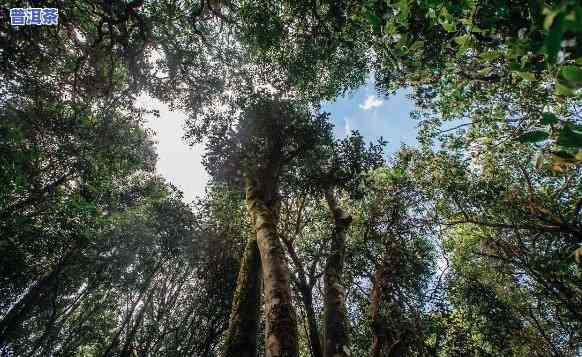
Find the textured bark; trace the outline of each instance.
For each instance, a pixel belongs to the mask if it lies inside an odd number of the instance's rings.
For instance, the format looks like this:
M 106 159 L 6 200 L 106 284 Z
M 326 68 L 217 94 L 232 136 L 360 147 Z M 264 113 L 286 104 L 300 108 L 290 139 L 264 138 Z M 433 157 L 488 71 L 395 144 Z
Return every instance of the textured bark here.
M 298 357 L 297 325 L 295 313 L 292 304 L 290 286 L 290 276 L 282 246 L 276 234 L 276 219 L 274 198 L 274 192 L 259 192 L 260 185 L 247 178 L 246 183 L 246 195 L 247 205 L 254 218 L 258 245 L 260 254 L 264 283 L 265 313 L 265 353 L 266 357 Z
M 331 251 L 326 263 L 324 275 L 325 322 L 325 342 L 324 357 L 349 357 L 351 353 L 347 328 L 347 324 L 345 298 L 345 289 L 343 285 L 343 271 L 345 251 L 345 245 L 347 230 L 351 222 L 352 218 L 340 208 L 332 192 L 328 191 L 325 195 L 330 210 L 333 216 L 334 222 L 334 229 L 331 244 Z
M 401 350 L 404 346 L 400 343 L 400 336 L 390 329 L 385 315 L 386 311 L 398 310 L 398 305 L 397 307 L 392 298 L 394 291 L 394 283 L 392 277 L 399 267 L 400 261 L 398 251 L 396 245 L 393 241 L 385 247 L 383 261 L 374 274 L 373 286 L 371 294 L 371 300 L 370 311 L 372 323 L 373 340 L 370 352 L 370 357 L 393 357 L 400 356 L 405 352 Z
M 239 271 L 236 290 L 233 302 L 227 335 L 224 348 L 224 357 L 252 357 L 256 356 L 257 348 L 257 338 L 260 304 L 260 256 L 256 238 L 252 237 L 247 243 Z

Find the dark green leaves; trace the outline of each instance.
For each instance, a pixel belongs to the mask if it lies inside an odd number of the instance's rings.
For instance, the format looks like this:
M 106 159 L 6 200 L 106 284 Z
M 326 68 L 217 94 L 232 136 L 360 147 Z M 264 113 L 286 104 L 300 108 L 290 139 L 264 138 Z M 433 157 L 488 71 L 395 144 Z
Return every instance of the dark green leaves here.
M 564 78 L 570 81 L 578 83 L 582 83 L 582 70 L 579 66 L 570 65 L 564 67 L 561 72 Z
M 575 127 L 571 125 L 566 125 L 560 132 L 557 140 L 557 144 L 563 147 L 582 148 L 582 131 L 580 127 Z
M 367 15 L 367 18 L 370 24 L 375 27 L 379 27 L 381 23 L 381 19 L 375 14 L 371 12 L 370 11 Z
M 518 141 L 522 143 L 533 143 L 543 141 L 548 139 L 550 135 L 546 132 L 541 130 L 534 130 L 523 134 L 518 137 Z
M 555 114 L 547 112 L 546 112 L 542 114 L 542 116 L 541 123 L 544 125 L 549 125 L 558 123 L 559 121 Z
M 563 29 L 562 20 L 562 16 L 558 15 L 554 21 L 545 40 L 545 45 L 548 56 L 548 60 L 552 63 L 556 61 L 557 55 L 561 47 L 562 33 L 562 27 Z
M 569 65 L 562 68 L 561 72 L 560 72 L 565 81 L 565 85 L 573 89 L 576 89 L 582 87 L 582 68 L 578 66 L 573 65 Z

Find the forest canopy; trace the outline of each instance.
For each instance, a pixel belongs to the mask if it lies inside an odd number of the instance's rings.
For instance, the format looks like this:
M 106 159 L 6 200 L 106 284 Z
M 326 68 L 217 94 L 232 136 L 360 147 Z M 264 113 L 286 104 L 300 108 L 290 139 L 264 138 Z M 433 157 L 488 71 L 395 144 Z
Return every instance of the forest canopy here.
M 582 4 L 577 0 L 346 0 L 57 0 L 27 1 L 7 0 L 0 7 L 0 356 L 221 356 L 225 357 L 582 356 Z M 409 118 L 417 125 L 418 144 L 387 153 L 385 140 L 370 142 L 356 130 L 337 138 L 332 116 L 321 108 L 324 101 L 334 101 L 364 85 L 369 77 L 389 105 L 392 94 L 406 90 L 415 107 Z M 160 116 L 159 110 L 143 108 L 138 98 L 145 95 L 189 115 L 182 136 L 187 143 L 204 145 L 203 165 L 210 177 L 203 195 L 192 200 L 156 170 L 155 137 L 145 124 L 148 116 Z M 58 8 L 56 25 L 11 24 L 11 9 Z

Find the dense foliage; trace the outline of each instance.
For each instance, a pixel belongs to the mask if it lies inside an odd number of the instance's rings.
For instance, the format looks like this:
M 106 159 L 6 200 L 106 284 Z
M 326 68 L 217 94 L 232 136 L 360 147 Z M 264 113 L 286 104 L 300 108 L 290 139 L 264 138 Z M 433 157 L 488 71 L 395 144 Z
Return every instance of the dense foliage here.
M 58 7 L 58 26 L 11 26 L 7 16 L 0 23 L 0 355 L 12 356 L 406 356 L 579 356 L 582 352 L 582 120 L 582 5 L 577 1 L 424 0 L 348 1 L 49 0 L 45 1 L 9 1 L 0 6 L 1 15 L 16 7 Z M 384 153 L 384 142 L 367 143 L 357 131 L 342 139 L 333 136 L 333 120 L 319 105 L 363 85 L 372 73 L 379 93 L 386 96 L 407 87 L 417 108 L 410 118 L 419 122 L 418 147 Z M 189 114 L 184 140 L 206 145 L 204 164 L 211 177 L 204 196 L 193 201 L 156 173 L 154 136 L 143 124 L 160 113 L 139 108 L 138 96 L 145 94 Z

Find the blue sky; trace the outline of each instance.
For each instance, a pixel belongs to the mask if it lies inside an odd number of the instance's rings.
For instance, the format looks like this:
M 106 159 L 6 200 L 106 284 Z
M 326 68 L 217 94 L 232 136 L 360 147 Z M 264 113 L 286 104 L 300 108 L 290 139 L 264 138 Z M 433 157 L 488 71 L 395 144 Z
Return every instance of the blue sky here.
M 395 152 L 404 143 L 410 146 L 416 145 L 417 122 L 410 118 L 410 112 L 414 110 L 414 104 L 407 97 L 407 91 L 403 90 L 389 97 L 377 94 L 371 81 L 367 85 L 333 102 L 326 102 L 321 106 L 324 111 L 330 112 L 335 126 L 336 137 L 344 137 L 352 130 L 357 130 L 364 136 L 367 141 L 375 141 L 381 137 L 388 142 L 386 149 L 387 154 Z
M 337 137 L 344 137 L 352 130 L 359 130 L 367 141 L 375 141 L 382 136 L 388 143 L 386 149 L 388 155 L 397 150 L 403 142 L 409 145 L 416 145 L 416 123 L 408 116 L 414 107 L 411 101 L 406 98 L 406 92 L 403 91 L 387 98 L 377 94 L 374 89 L 372 82 L 333 102 L 323 103 L 322 109 L 330 113 L 335 125 L 335 132 Z M 158 155 L 157 172 L 184 192 L 184 202 L 191 202 L 196 196 L 203 196 L 208 176 L 201 162 L 204 149 L 202 145 L 189 146 L 182 140 L 183 130 L 186 114 L 179 111 L 170 111 L 168 106 L 144 95 L 138 99 L 139 104 L 146 108 L 158 109 L 160 113 L 160 118 L 149 117 L 145 125 L 155 133 L 156 145 Z

